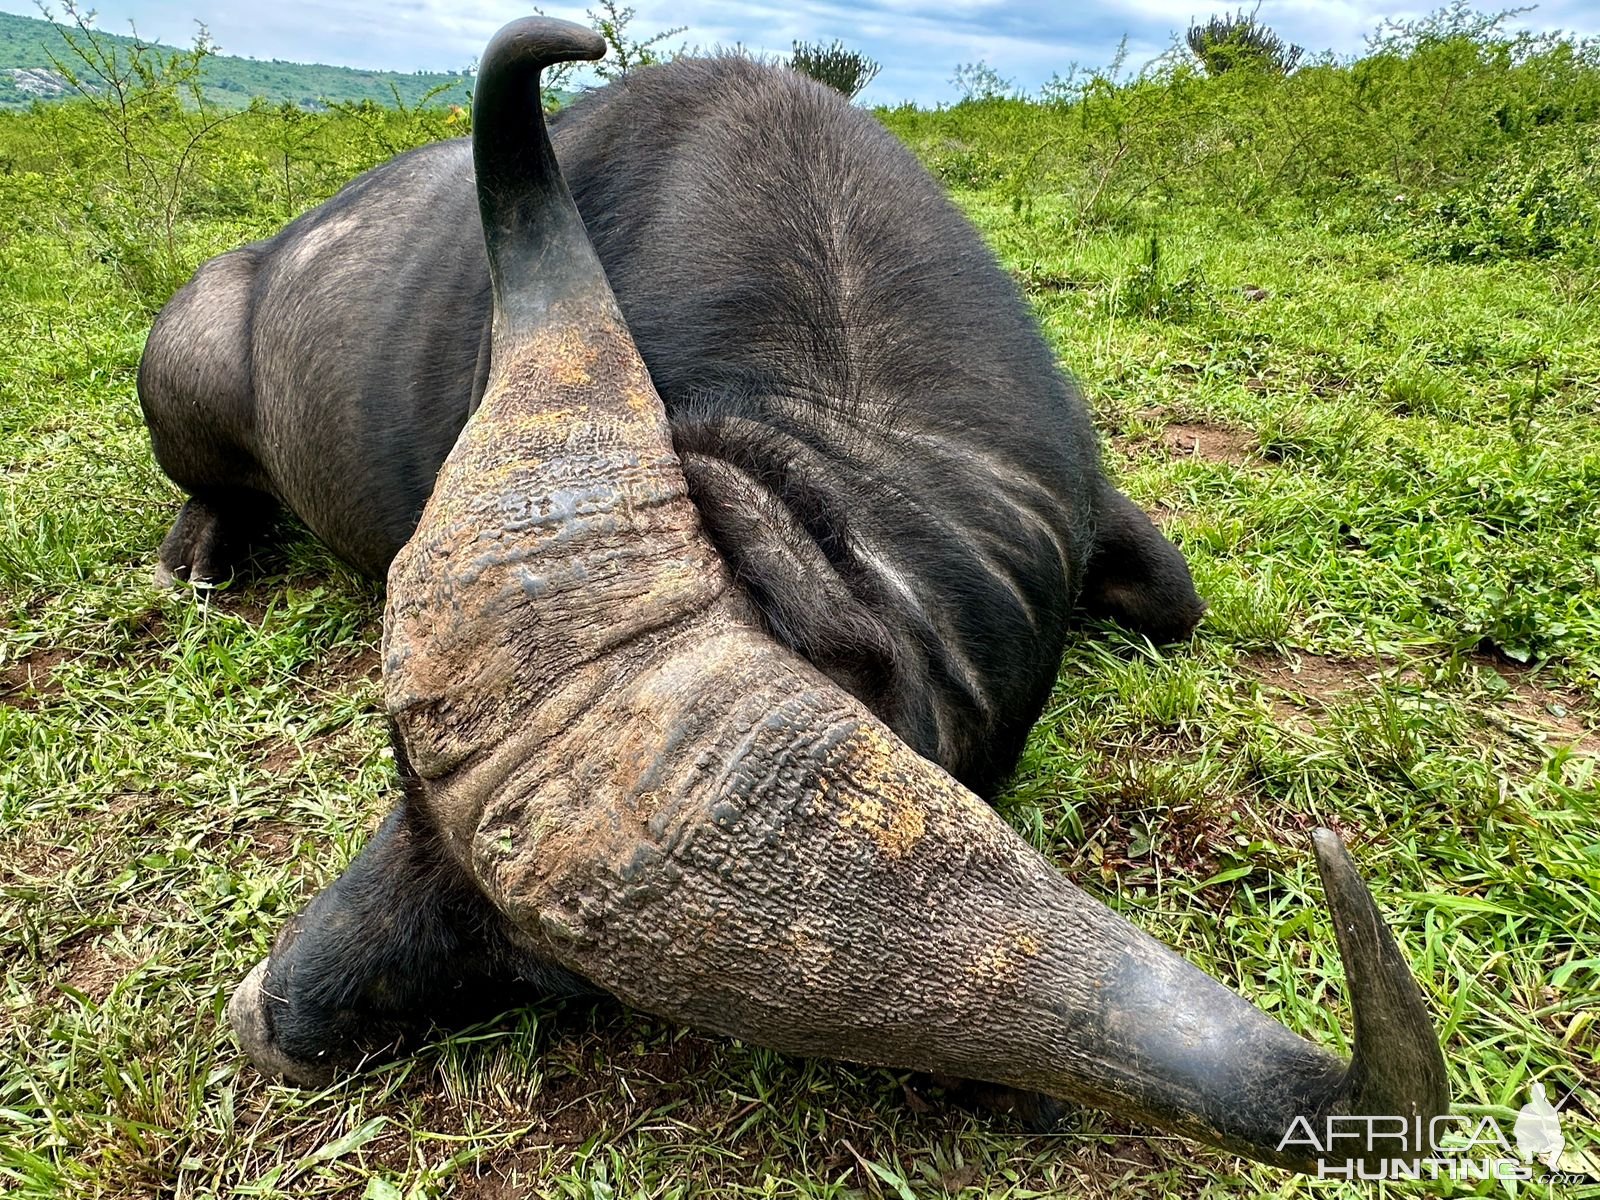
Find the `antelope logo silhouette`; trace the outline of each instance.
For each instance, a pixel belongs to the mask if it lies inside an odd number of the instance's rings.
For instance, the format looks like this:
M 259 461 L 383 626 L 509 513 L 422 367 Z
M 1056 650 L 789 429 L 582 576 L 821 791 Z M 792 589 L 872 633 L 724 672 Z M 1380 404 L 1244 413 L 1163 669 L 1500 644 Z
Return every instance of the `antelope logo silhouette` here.
M 1547 1099 L 1544 1083 L 1536 1082 L 1531 1085 L 1531 1099 L 1522 1108 L 1515 1122 L 1513 1131 L 1519 1153 L 1525 1160 L 1536 1158 L 1554 1170 L 1565 1146 L 1559 1114 Z

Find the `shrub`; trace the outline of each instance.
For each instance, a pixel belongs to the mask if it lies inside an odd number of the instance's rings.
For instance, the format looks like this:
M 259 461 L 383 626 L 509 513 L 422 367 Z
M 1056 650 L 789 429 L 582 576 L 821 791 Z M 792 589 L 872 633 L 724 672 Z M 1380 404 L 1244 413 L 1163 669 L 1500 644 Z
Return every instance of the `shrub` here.
M 1583 193 L 1592 175 L 1571 160 L 1600 127 L 1600 40 L 1507 31 L 1508 14 L 1482 16 L 1457 3 L 1420 20 L 1380 25 L 1363 57 L 1347 62 L 1328 57 L 1277 61 L 1270 69 L 1207 69 L 1184 46 L 1131 73 L 1121 56 L 1103 71 L 1071 71 L 1050 81 L 1036 102 L 1017 98 L 1013 85 L 983 63 L 962 65 L 954 79 L 963 101 L 935 112 L 895 110 L 882 118 L 949 180 L 999 177 L 1028 201 L 1050 193 L 1065 199 L 1068 222 L 1078 227 L 1150 228 L 1173 203 L 1209 205 L 1218 211 L 1336 221 L 1344 230 L 1412 237 L 1420 223 L 1438 232 L 1458 225 L 1457 245 L 1427 253 L 1508 253 L 1511 246 L 1560 244 L 1570 256 L 1584 236 Z M 1497 169 L 1518 174 L 1500 193 L 1477 195 Z M 975 173 L 972 157 L 950 147 L 977 147 L 1000 168 Z M 1448 200 L 1455 208 L 1423 219 L 1432 202 Z M 1548 177 L 1539 175 L 1539 162 L 1550 155 Z
M 1209 75 L 1216 76 L 1231 70 L 1242 69 L 1286 75 L 1298 64 L 1304 52 L 1302 47 L 1287 43 L 1271 29 L 1258 21 L 1256 11 L 1246 14 L 1241 10 L 1238 14 L 1214 16 L 1203 25 L 1190 26 L 1185 42 Z
M 842 41 L 836 40 L 828 45 L 795 41 L 789 66 L 836 90 L 852 100 L 882 71 L 880 63 L 856 51 L 847 49 Z
M 86 123 L 92 132 L 81 140 L 88 153 L 106 160 L 102 188 L 86 198 L 85 214 L 102 256 L 146 303 L 157 308 L 192 270 L 179 249 L 178 226 L 191 192 L 203 186 L 204 152 L 234 115 L 210 103 L 203 88 L 203 66 L 216 50 L 203 26 L 189 50 L 168 53 L 136 39 L 126 48 L 96 34 L 91 25 L 93 15 L 69 0 L 64 4 L 63 55 L 52 60 L 56 71 L 81 100 L 67 110 L 67 122 Z
M 1520 148 L 1502 165 L 1471 185 L 1454 189 L 1428 207 L 1416 240 L 1422 255 L 1448 261 L 1469 262 L 1565 257 L 1586 264 L 1597 260 L 1596 243 L 1600 236 L 1600 168 L 1591 147 L 1568 147 L 1552 151 L 1533 146 Z
M 1019 97 L 1020 93 L 1013 81 L 1001 76 L 997 70 L 986 62 L 981 61 L 958 64 L 951 80 L 961 94 L 964 102 L 973 101 L 979 102 Z
M 630 7 L 619 7 L 617 0 L 600 0 L 598 8 L 586 10 L 590 23 L 605 39 L 609 50 L 606 57 L 594 66 L 595 73 L 603 80 L 609 81 L 625 77 L 629 71 L 661 61 L 663 43 L 685 31 L 687 27 L 681 26 L 663 30 L 643 39 L 634 38 L 627 30 L 637 13 Z M 546 90 L 552 93 L 565 86 L 576 64 L 561 64 L 544 73 L 543 83 Z
M 994 186 L 1006 178 L 1008 171 L 1007 163 L 982 146 L 957 141 L 952 139 L 925 152 L 924 159 L 929 169 L 950 188 L 979 189 Z

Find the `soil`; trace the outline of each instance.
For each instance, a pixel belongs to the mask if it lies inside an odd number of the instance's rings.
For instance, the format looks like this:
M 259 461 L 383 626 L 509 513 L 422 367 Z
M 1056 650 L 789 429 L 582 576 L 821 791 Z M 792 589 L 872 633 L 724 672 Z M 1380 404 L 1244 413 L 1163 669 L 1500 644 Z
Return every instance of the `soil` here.
M 1500 700 L 1500 707 L 1514 720 L 1534 727 L 1545 735 L 1545 740 L 1554 746 L 1565 746 L 1582 753 L 1600 755 L 1600 713 L 1589 700 L 1573 690 L 1547 686 L 1539 681 L 1537 669 L 1510 663 L 1491 655 L 1474 655 L 1472 661 L 1478 669 L 1494 671 L 1510 689 Z
M 135 960 L 108 945 L 108 935 L 81 934 L 69 940 L 60 950 L 62 969 L 61 982 L 86 995 L 97 1004 L 102 1004 L 108 999 L 113 988 L 136 964 Z
M 25 711 L 34 711 L 62 693 L 62 685 L 54 676 L 55 669 L 72 656 L 67 650 L 41 648 L 0 666 L 0 703 Z
M 1306 732 L 1311 728 L 1308 706 L 1323 708 L 1377 680 L 1381 672 L 1394 669 L 1392 664 L 1381 664 L 1372 658 L 1338 659 L 1300 652 L 1288 659 L 1270 654 L 1250 654 L 1239 661 L 1241 671 L 1266 685 L 1265 693 L 1280 724 Z M 1490 705 L 1508 720 L 1531 728 L 1552 747 L 1565 746 L 1582 753 L 1600 754 L 1600 711 L 1578 692 L 1541 683 L 1534 668 L 1520 666 L 1489 655 L 1473 655 L 1470 661 L 1476 671 L 1494 671 L 1509 689 Z M 1399 674 L 1401 682 L 1418 678 L 1414 667 L 1401 667 Z
M 1239 465 L 1250 462 L 1255 455 L 1255 442 L 1253 436 L 1243 431 L 1211 423 L 1170 423 L 1161 434 L 1161 441 L 1171 455 L 1178 457 L 1195 457 L 1208 461 Z
M 1266 685 L 1264 693 L 1279 724 L 1308 733 L 1311 728 L 1307 707 L 1324 708 L 1336 699 L 1359 689 L 1378 676 L 1381 666 L 1371 658 L 1339 659 L 1299 652 L 1290 659 L 1267 653 L 1245 655 L 1238 664 L 1242 672 Z

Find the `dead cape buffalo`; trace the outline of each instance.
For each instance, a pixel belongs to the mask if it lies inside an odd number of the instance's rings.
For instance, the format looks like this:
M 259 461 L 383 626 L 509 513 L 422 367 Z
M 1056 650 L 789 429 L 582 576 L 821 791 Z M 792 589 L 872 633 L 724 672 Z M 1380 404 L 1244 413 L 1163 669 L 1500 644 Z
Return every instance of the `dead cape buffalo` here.
M 562 122 L 558 143 L 578 193 L 575 207 L 539 118 L 541 68 L 604 50 L 587 29 L 538 18 L 502 30 L 480 64 L 472 145 L 479 223 L 461 146 L 434 146 L 379 168 L 277 238 L 209 263 L 157 322 L 140 387 L 160 460 L 194 495 L 161 552 L 168 570 L 224 571 L 267 495 L 279 497 L 351 560 L 388 571 L 384 681 L 407 798 L 349 870 L 291 923 L 229 1004 L 240 1042 L 262 1068 L 307 1081 L 381 1043 L 392 1027 L 462 991 L 589 984 L 654 1013 L 780 1049 L 983 1079 L 1100 1106 L 1289 1167 L 1308 1164 L 1284 1139 L 1296 1119 L 1372 1113 L 1425 1121 L 1446 1107 L 1444 1065 L 1416 984 L 1337 837 L 1314 838 L 1355 1009 L 1356 1051 L 1348 1065 L 1291 1033 L 1072 886 L 957 779 L 984 786 L 1009 765 L 1054 673 L 1073 592 L 1134 623 L 1179 633 L 1199 611 L 1180 558 L 1100 476 L 1086 419 L 988 252 L 906 154 L 867 117 L 803 80 L 742 62 L 678 63 L 592 97 Z
M 1011 284 L 978 236 L 906 150 L 866 114 L 796 74 L 730 58 L 673 64 L 588 96 L 557 122 L 556 148 L 598 253 L 672 422 L 675 447 L 708 533 L 773 633 L 869 705 L 903 740 L 985 794 L 1009 771 L 1054 681 L 1073 601 L 1161 640 L 1187 636 L 1203 611 L 1180 553 L 1102 476 L 1089 419 Z M 160 552 L 166 571 L 221 580 L 279 500 L 345 559 L 379 578 L 412 532 L 439 468 L 484 390 L 490 365 L 490 280 L 467 141 L 422 148 L 376 169 L 273 238 L 208 262 L 157 319 L 140 372 L 140 393 L 158 461 L 192 496 Z M 531 120 L 524 114 L 508 130 L 480 131 L 480 146 L 523 156 Z

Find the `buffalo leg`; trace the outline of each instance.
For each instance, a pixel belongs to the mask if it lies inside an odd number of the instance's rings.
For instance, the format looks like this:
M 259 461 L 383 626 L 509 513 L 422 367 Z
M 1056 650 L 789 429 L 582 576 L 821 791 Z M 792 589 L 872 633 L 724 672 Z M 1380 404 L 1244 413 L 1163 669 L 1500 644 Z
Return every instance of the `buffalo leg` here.
M 1093 552 L 1087 567 L 1080 603 L 1090 615 L 1114 621 L 1159 643 L 1183 640 L 1191 634 L 1207 607 L 1195 588 L 1187 565 L 1180 551 L 1154 526 L 1147 514 L 1109 483 L 1102 490 Z
M 139 368 L 138 391 L 154 454 L 169 477 L 191 495 L 160 548 L 157 581 L 166 584 L 178 579 L 214 584 L 232 576 L 277 512 L 277 503 L 265 490 L 271 485 L 255 454 L 258 417 L 253 393 L 249 327 L 250 293 L 256 281 L 255 253 L 246 250 L 224 255 L 206 264 L 160 313 L 153 327 Z
M 195 494 L 185 503 L 158 552 L 157 582 L 164 585 L 178 579 L 199 583 L 220 583 L 234 576 L 277 512 L 277 504 L 271 497 L 247 488 L 209 488 Z
M 457 866 L 413 796 L 408 796 L 343 875 L 313 900 L 281 933 L 269 958 L 258 965 L 229 1003 L 229 1016 L 243 1048 L 257 1065 L 295 1083 L 320 1087 L 338 1071 L 395 1051 L 413 1034 L 431 1023 L 462 1024 L 542 996 L 592 990 L 574 975 L 516 947 L 507 937 L 505 921 Z

